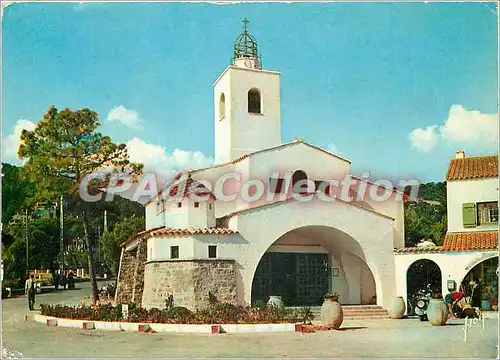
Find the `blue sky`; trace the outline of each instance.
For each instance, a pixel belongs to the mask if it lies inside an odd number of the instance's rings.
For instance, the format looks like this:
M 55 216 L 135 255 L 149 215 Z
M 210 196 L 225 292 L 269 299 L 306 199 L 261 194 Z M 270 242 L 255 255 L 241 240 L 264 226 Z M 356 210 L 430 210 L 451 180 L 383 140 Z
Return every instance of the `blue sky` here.
M 443 181 L 450 157 L 461 147 L 469 156 L 496 153 L 498 137 L 497 102 L 498 97 L 497 22 L 496 7 L 491 3 L 395 3 L 261 4 L 117 3 L 111 4 L 25 3 L 11 5 L 5 9 L 3 23 L 3 82 L 2 103 L 3 161 L 16 163 L 14 151 L 20 129 L 36 123 L 50 105 L 75 109 L 88 107 L 98 112 L 103 124 L 102 131 L 117 141 L 129 143 L 134 159 L 145 161 L 151 167 L 171 169 L 209 164 L 214 155 L 212 84 L 229 63 L 234 41 L 242 29 L 241 19 L 248 17 L 250 34 L 257 39 L 264 68 L 281 72 L 282 140 L 287 141 L 300 137 L 313 144 L 332 149 L 351 160 L 353 173 L 370 172 L 374 178 L 388 177 L 393 180 L 413 178 L 423 181 Z

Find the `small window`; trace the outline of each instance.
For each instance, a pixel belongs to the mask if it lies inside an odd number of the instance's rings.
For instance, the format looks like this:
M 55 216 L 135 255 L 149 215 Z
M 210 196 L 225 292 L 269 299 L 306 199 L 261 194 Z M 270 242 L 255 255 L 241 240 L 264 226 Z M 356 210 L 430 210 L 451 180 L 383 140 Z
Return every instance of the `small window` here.
M 177 203 L 177 207 L 180 208 L 182 207 L 182 203 L 178 202 L 180 203 Z
M 221 120 L 225 118 L 225 96 L 223 92 L 220 96 L 219 103 L 219 120 Z
M 194 206 L 195 208 L 199 208 L 199 202 L 194 202 Z
M 259 90 L 255 88 L 253 88 L 249 90 L 248 95 L 248 112 L 250 113 L 257 114 L 261 114 L 261 95 Z
M 499 214 L 498 203 L 496 202 L 490 202 L 486 203 L 477 203 L 478 223 L 480 225 L 493 224 L 498 223 L 498 218 Z
M 299 189 L 298 185 L 296 188 L 296 184 L 300 181 L 303 181 L 308 180 L 307 176 L 305 172 L 301 170 L 298 170 L 293 173 L 292 178 L 292 188 L 293 192 L 302 195 L 307 195 L 308 190 L 309 190 L 305 185 L 305 183 L 302 184 Z
M 216 258 L 217 256 L 217 246 L 215 245 L 209 245 L 208 248 L 208 257 L 211 258 Z
M 179 246 L 171 246 L 170 249 L 170 258 L 173 259 L 178 259 L 179 257 Z
M 209 211 L 210 210 L 212 209 L 212 204 L 208 204 Z

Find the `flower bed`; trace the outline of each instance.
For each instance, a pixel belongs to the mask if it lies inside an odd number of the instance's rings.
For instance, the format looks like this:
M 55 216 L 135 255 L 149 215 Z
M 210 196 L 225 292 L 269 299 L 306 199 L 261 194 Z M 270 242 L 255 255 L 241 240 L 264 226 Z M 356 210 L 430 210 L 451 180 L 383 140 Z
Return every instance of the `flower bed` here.
M 121 304 L 114 306 L 110 304 L 91 306 L 82 305 L 74 307 L 59 305 L 53 305 L 41 304 L 41 315 L 61 318 L 83 320 L 143 323 L 184 324 L 255 324 L 278 323 L 295 323 L 300 322 L 307 323 L 312 320 L 312 314 L 309 308 L 295 309 L 285 309 L 274 307 L 253 308 L 248 306 L 238 306 L 227 303 L 212 304 L 206 308 L 193 311 L 183 307 L 170 306 L 164 309 L 153 308 L 149 309 L 138 307 L 133 303 L 126 303 L 128 307 L 128 316 L 126 321 L 123 317 Z

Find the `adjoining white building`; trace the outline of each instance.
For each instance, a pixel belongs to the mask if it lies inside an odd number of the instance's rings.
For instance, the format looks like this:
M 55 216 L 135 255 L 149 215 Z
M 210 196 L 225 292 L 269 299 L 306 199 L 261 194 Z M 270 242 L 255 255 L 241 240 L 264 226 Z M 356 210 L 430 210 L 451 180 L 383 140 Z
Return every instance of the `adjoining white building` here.
M 175 305 L 191 308 L 205 306 L 209 291 L 221 300 L 244 304 L 266 301 L 273 295 L 281 296 L 287 306 L 321 304 L 324 294 L 329 291 L 339 291 L 341 304 L 376 304 L 386 308 L 393 295 L 406 295 L 405 273 L 411 263 L 419 258 L 440 255 L 426 252 L 407 255 L 404 249 L 404 223 L 403 194 L 392 187 L 383 187 L 358 178 L 345 191 L 330 181 L 345 179 L 350 173 L 350 160 L 298 139 L 284 144 L 281 140 L 280 100 L 280 73 L 262 69 L 255 40 L 248 32 L 246 27 L 235 43 L 233 63 L 224 70 L 214 83 L 215 166 L 186 171 L 176 176 L 176 186 L 170 187 L 146 204 L 146 231 L 129 239 L 123 244 L 116 299 L 135 301 L 145 307 L 163 307 L 168 296 L 173 295 Z M 223 183 L 222 195 L 236 195 L 229 202 L 213 189 Z M 309 180 L 311 187 L 298 189 L 292 185 Z M 202 199 L 193 198 L 193 193 L 206 196 Z M 459 271 L 451 273 L 454 279 L 459 279 Z M 315 194 L 311 201 L 305 201 L 311 194 Z
M 498 217 L 499 213 L 498 202 L 499 195 L 498 164 L 498 156 L 466 157 L 463 151 L 459 150 L 451 161 L 446 175 L 447 185 L 447 218 L 448 222 L 447 233 L 442 246 L 418 247 L 395 250 L 396 278 L 396 292 L 406 297 L 413 292 L 408 289 L 412 285 L 408 280 L 408 273 L 412 266 L 420 265 L 421 271 L 434 272 L 434 280 L 429 275 L 429 283 L 436 280 L 441 283 L 435 287 L 435 291 L 446 293 L 450 290 L 457 290 L 464 281 L 465 277 L 474 269 L 474 274 L 469 274 L 476 279 L 485 279 L 485 273 L 484 264 L 489 264 L 488 259 L 496 259 L 496 266 L 487 270 L 496 273 L 498 265 Z M 498 278 L 498 274 L 491 274 L 493 278 Z

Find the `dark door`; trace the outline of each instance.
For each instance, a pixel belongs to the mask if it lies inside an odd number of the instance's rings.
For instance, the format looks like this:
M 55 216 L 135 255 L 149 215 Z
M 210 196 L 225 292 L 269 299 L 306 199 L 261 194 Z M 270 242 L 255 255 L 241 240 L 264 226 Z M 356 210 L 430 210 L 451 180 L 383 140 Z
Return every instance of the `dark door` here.
M 257 268 L 252 285 L 252 303 L 259 301 L 267 302 L 271 295 L 281 296 L 286 306 L 310 306 L 321 305 L 323 300 L 323 296 L 328 290 L 328 254 L 294 253 L 266 253 L 261 260 Z

